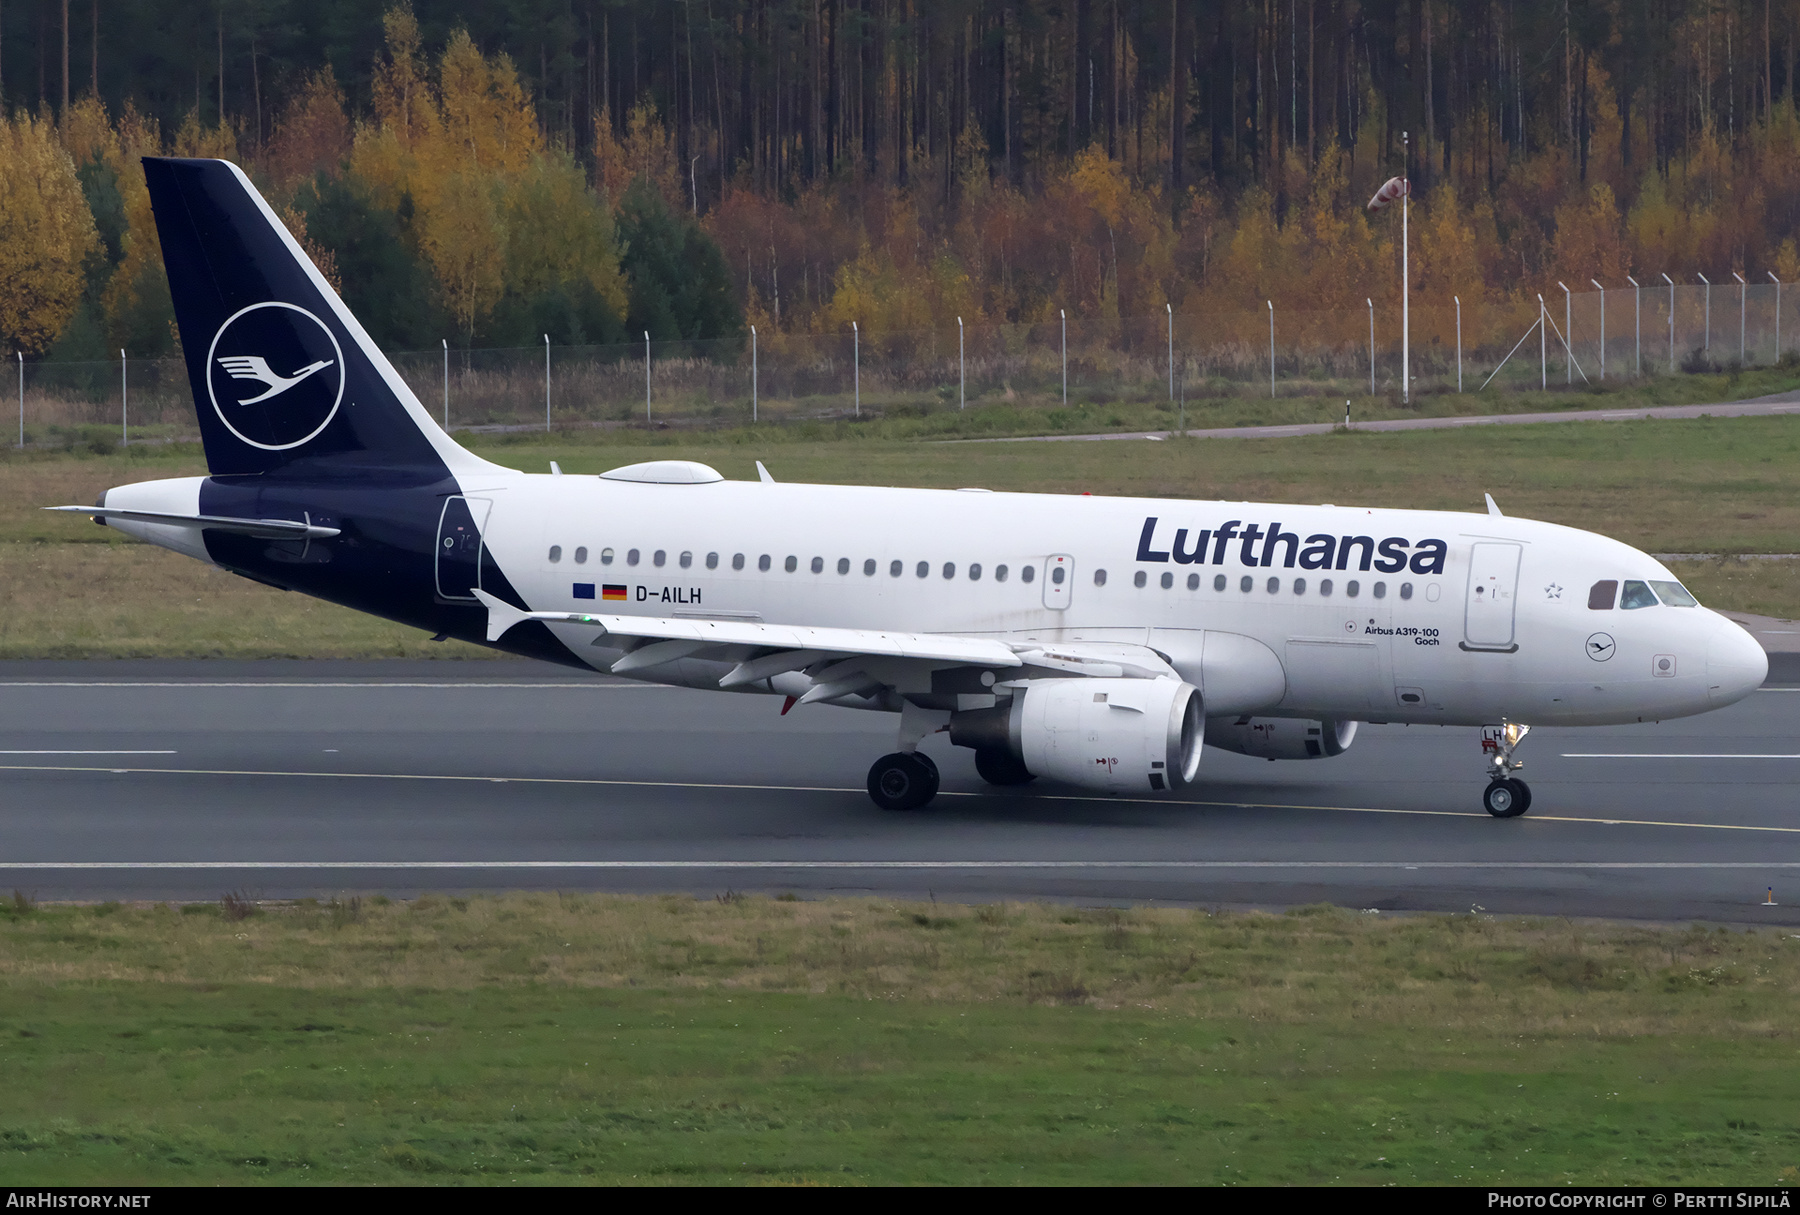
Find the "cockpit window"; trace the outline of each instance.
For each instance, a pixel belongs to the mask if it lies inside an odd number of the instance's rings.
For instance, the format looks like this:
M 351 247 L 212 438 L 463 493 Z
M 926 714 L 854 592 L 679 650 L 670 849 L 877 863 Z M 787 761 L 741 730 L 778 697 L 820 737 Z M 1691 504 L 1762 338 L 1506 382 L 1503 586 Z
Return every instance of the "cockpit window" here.
M 1620 603 L 1620 608 L 1626 610 L 1657 606 L 1658 600 L 1647 583 L 1635 580 L 1626 580 L 1623 585 Z
M 1588 605 L 1591 610 L 1611 610 L 1614 605 L 1618 588 L 1618 580 L 1602 580 L 1594 584 L 1590 590 Z
M 1651 581 L 1650 585 L 1663 604 L 1678 607 L 1698 607 L 1697 601 L 1681 583 L 1670 581 Z

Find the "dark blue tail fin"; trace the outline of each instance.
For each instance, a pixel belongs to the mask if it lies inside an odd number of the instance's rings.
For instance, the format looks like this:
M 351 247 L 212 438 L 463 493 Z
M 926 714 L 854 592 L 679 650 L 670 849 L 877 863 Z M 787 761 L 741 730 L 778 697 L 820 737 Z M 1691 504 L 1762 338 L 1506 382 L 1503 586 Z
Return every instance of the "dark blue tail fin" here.
M 209 467 L 214 475 L 317 471 L 341 476 L 344 465 L 431 473 L 490 466 L 459 447 L 438 427 L 240 169 L 219 160 L 148 158 L 143 161 Z

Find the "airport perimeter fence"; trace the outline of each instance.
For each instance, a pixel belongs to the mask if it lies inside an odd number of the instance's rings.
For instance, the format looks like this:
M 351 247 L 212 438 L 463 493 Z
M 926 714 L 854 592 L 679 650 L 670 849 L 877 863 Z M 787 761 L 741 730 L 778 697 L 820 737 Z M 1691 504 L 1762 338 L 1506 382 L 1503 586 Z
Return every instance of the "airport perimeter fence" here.
M 1268 306 L 1260 313 L 1177 313 L 1115 320 L 1059 319 L 1037 324 L 947 327 L 896 333 L 744 333 L 743 339 L 402 352 L 388 356 L 426 409 L 454 429 L 527 429 L 587 426 L 717 426 L 930 413 L 996 404 L 1050 410 L 1069 405 L 1287 397 L 1352 398 L 1400 391 L 1400 309 L 1371 306 L 1350 310 L 1297 310 Z M 1778 284 L 1729 282 L 1562 293 L 1544 299 L 1542 327 L 1537 299 L 1411 307 L 1411 380 L 1414 402 L 1435 393 L 1535 389 L 1773 362 L 1800 346 L 1800 301 Z M 187 367 L 180 359 L 128 359 L 103 362 L 15 362 L 19 442 L 47 442 L 84 428 L 116 428 L 119 437 L 194 433 Z

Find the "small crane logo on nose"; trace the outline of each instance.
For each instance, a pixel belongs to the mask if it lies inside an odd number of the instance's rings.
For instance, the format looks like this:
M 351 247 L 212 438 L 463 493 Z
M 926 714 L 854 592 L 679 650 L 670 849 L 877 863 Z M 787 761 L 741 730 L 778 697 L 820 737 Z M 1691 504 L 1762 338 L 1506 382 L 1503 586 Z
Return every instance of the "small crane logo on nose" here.
M 1616 649 L 1614 639 L 1607 633 L 1595 633 L 1588 638 L 1586 644 L 1587 656 L 1596 661 L 1605 662 L 1612 657 Z

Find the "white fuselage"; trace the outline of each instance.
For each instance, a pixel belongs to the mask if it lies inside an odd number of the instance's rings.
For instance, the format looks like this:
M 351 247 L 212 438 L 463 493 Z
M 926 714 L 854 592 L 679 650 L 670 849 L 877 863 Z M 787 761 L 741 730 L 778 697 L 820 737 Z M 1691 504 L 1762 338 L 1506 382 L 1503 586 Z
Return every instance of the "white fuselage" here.
M 1622 543 L 1563 526 L 1491 515 L 1354 508 L 739 482 L 684 485 L 619 483 L 589 477 L 516 476 L 466 490 L 493 503 L 484 530 L 495 557 L 534 609 L 734 618 L 1057 641 L 1113 641 L 1151 646 L 1207 693 L 1208 711 L 1468 725 L 1510 720 L 1593 725 L 1698 714 L 1743 697 L 1764 678 L 1763 653 L 1744 629 L 1704 608 L 1589 609 L 1589 587 L 1603 579 L 1675 580 L 1661 564 Z M 655 672 L 656 680 L 717 688 L 716 663 L 672 664 Z M 557 626 L 569 648 L 603 669 L 617 653 L 593 644 L 591 630 Z M 1252 639 L 1278 660 L 1283 687 L 1253 670 L 1238 638 Z M 625 587 L 623 601 L 576 597 L 587 585 Z M 1370 537 L 1329 555 L 1306 538 Z M 1246 540 L 1243 531 L 1274 525 L 1296 541 Z M 1233 640 L 1211 652 L 1235 657 L 1204 663 L 1209 633 Z M 1610 638 L 1602 658 L 1590 657 L 1590 637 Z M 1427 538 L 1444 542 L 1442 556 L 1416 548 Z M 1194 550 L 1201 530 L 1212 532 L 1202 554 Z

